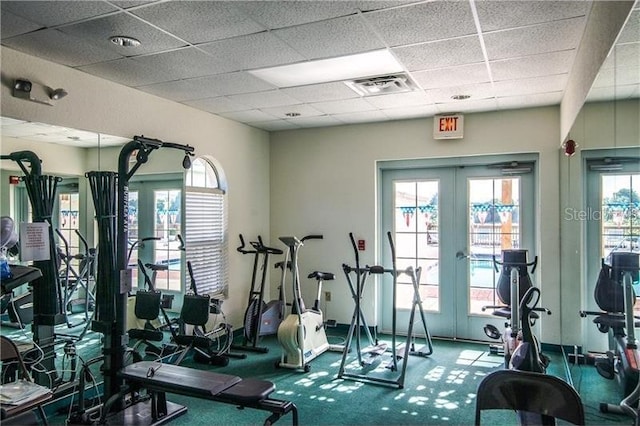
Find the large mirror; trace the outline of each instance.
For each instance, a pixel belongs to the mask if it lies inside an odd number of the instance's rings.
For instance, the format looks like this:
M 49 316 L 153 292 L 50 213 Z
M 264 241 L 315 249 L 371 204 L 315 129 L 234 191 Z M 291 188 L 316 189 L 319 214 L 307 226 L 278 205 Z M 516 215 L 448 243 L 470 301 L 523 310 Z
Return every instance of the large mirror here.
M 575 142 L 577 148 L 574 154 L 564 146 L 560 153 L 560 182 L 562 202 L 562 234 L 567 237 L 562 242 L 563 264 L 582 264 L 583 268 L 567 268 L 562 270 L 562 280 L 571 291 L 563 294 L 581 310 L 596 311 L 605 310 L 594 297 L 603 261 L 609 265 L 615 252 L 640 252 L 640 7 L 637 3 L 600 70 L 569 134 L 569 139 Z M 566 323 L 576 324 L 574 337 L 582 335 L 583 351 L 602 352 L 610 349 L 607 333 L 601 333 L 592 321 L 594 317 L 579 321 L 577 309 L 567 313 Z M 635 292 L 640 295 L 640 282 L 634 281 Z M 578 300 L 574 297 L 579 287 L 581 296 Z M 636 304 L 635 315 L 639 314 L 640 304 Z M 566 339 L 564 344 L 576 344 Z

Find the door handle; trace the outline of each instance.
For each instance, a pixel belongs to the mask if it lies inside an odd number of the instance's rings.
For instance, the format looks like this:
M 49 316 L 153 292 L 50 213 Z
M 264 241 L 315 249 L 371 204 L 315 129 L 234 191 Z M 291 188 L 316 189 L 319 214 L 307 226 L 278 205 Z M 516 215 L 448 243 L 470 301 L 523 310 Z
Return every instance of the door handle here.
M 467 259 L 471 258 L 471 256 L 467 254 L 462 250 L 458 250 L 456 254 L 456 259 L 459 260 Z

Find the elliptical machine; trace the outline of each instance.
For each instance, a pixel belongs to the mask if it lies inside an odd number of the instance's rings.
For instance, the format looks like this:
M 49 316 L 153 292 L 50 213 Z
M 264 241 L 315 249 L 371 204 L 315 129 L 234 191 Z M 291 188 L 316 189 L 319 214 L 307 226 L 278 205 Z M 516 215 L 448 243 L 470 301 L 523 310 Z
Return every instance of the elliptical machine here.
M 639 280 L 640 262 L 640 254 L 631 252 L 611 252 L 611 265 L 606 264 L 603 258 L 601 268 L 594 292 L 594 297 L 598 306 L 603 311 L 580 311 L 580 317 L 595 316 L 593 321 L 601 333 L 611 333 L 613 347 L 607 352 L 605 357 L 598 359 L 595 364 L 598 373 L 603 377 L 611 380 L 616 379 L 623 393 L 623 400 L 618 404 L 601 403 L 599 409 L 604 413 L 608 412 L 627 415 L 638 420 L 638 402 L 640 398 L 639 366 L 640 362 L 640 354 L 634 328 L 640 326 L 640 320 L 634 316 L 634 307 L 636 296 L 633 287 L 633 282 Z
M 244 334 L 242 344 L 235 344 L 231 347 L 235 349 L 267 353 L 269 349 L 263 346 L 258 346 L 259 337 L 276 334 L 283 318 L 284 308 L 284 297 L 282 284 L 279 289 L 279 299 L 271 300 L 267 304 L 264 300 L 266 278 L 269 258 L 270 254 L 280 255 L 284 253 L 281 249 L 264 246 L 261 236 L 258 236 L 258 241 L 249 242 L 254 250 L 247 250 L 243 234 L 239 234 L 241 245 L 236 250 L 243 254 L 254 254 L 251 288 L 249 294 L 248 302 L 244 317 Z M 262 257 L 262 276 L 259 285 L 257 281 L 257 273 L 261 255 Z
M 286 265 L 291 257 L 291 267 L 293 294 L 292 308 L 290 313 L 279 326 L 277 334 L 278 340 L 283 349 L 280 361 L 276 362 L 276 367 L 295 369 L 309 372 L 311 367 L 308 363 L 331 348 L 326 336 L 323 314 L 319 307 L 319 301 L 321 292 L 322 280 L 325 275 L 330 276 L 334 274 L 323 272 L 324 273 L 314 272 L 318 284 L 316 302 L 311 310 L 305 307 L 301 292 L 298 263 L 298 255 L 300 247 L 304 246 L 304 241 L 312 239 L 322 239 L 323 235 L 309 235 L 299 239 L 295 236 L 279 238 L 288 247 L 283 265 L 283 271 L 281 283 L 281 290 L 285 286 Z

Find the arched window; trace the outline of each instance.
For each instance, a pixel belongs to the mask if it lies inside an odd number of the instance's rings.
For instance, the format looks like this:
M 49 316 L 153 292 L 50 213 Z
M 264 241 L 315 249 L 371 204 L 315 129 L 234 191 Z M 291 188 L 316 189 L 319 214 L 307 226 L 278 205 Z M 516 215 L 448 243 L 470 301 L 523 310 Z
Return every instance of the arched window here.
M 185 182 L 185 229 L 184 234 L 186 254 L 186 260 L 191 262 L 198 293 L 215 295 L 219 297 L 227 295 L 228 285 L 228 249 L 227 230 L 226 181 L 222 169 L 213 158 L 201 157 L 194 160 L 190 169 L 186 171 Z M 190 290 L 191 282 L 187 273 L 186 289 Z

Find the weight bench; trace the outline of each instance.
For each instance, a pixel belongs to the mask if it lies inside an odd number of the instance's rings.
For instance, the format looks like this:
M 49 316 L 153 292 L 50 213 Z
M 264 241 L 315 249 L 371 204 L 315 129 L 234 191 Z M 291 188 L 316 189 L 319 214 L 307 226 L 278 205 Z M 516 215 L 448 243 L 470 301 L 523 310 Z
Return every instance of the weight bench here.
M 189 368 L 181 366 L 150 361 L 142 361 L 127 366 L 118 374 L 129 384 L 129 391 L 133 393 L 140 389 L 147 389 L 151 397 L 151 419 L 153 424 L 162 424 L 169 412 L 168 404 L 175 405 L 166 401 L 166 393 L 172 393 L 235 405 L 241 409 L 248 407 L 273 413 L 265 421 L 264 425 L 270 425 L 291 411 L 293 426 L 298 426 L 298 415 L 297 408 L 293 402 L 269 398 L 270 394 L 276 389 L 273 382 L 253 379 L 242 379 L 236 376 Z M 187 412 L 186 408 L 179 413 Z

